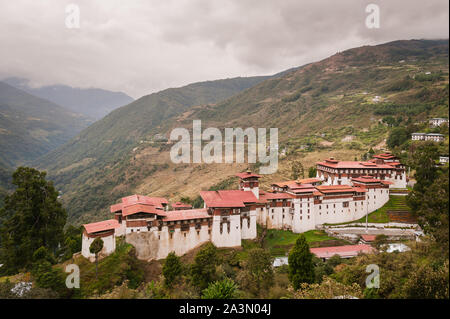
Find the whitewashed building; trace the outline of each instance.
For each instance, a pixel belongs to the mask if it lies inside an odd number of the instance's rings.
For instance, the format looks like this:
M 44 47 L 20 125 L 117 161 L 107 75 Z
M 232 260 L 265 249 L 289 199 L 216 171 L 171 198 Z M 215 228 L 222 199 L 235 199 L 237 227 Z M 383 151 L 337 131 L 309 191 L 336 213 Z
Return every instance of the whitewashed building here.
M 429 123 L 433 126 L 435 127 L 440 126 L 443 124 L 447 124 L 448 126 L 449 120 L 446 118 L 433 118 L 429 120 Z
M 412 133 L 411 138 L 412 140 L 417 141 L 430 141 L 439 142 L 443 141 L 445 137 L 443 134 L 435 133 Z
M 122 202 L 111 206 L 111 212 L 116 219 L 84 225 L 86 232 L 83 238 L 82 255 L 92 260 L 93 255 L 89 253 L 89 247 L 95 237 L 102 233 L 106 248 L 102 255 L 107 255 L 115 251 L 115 237 L 124 236 L 127 243 L 132 244 L 136 249 L 137 258 L 144 260 L 163 259 L 172 251 L 181 256 L 190 250 L 209 241 L 218 247 L 240 247 L 242 239 L 253 239 L 257 237 L 256 226 L 256 214 L 255 205 L 258 200 L 259 192 L 255 191 L 258 187 L 258 175 L 249 173 L 238 174 L 243 182 L 241 190 L 217 191 L 206 191 L 200 193 L 205 203 L 204 208 L 183 210 L 178 208 L 172 211 L 167 211 L 168 201 L 162 198 L 134 195 L 122 198 Z
M 81 252 L 83 256 L 91 261 L 95 261 L 95 254 L 90 253 L 90 247 L 95 238 L 100 237 L 103 241 L 103 248 L 98 255 L 101 257 L 106 256 L 110 254 L 115 251 L 116 246 L 115 235 L 116 237 L 115 230 L 119 228 L 119 223 L 114 219 L 93 223 L 83 225 L 82 242 L 82 250 Z
M 374 158 L 368 161 L 341 161 L 331 158 L 317 163 L 317 173 L 316 177 L 321 180 L 327 185 L 350 185 L 353 178 L 364 176 L 371 176 L 377 179 L 392 182 L 390 185 L 391 188 L 406 188 L 407 182 L 405 165 L 401 164 L 396 157 L 389 153 L 385 153 L 374 156 Z
M 299 233 L 314 229 L 318 225 L 326 223 L 340 223 L 356 220 L 381 207 L 389 200 L 389 186 L 402 187 L 406 180 L 404 166 L 390 154 L 380 154 L 371 162 L 340 162 L 332 159 L 317 163 L 318 174 L 317 178 L 312 178 L 273 183 L 270 192 L 259 189 L 259 180 L 260 176 L 249 171 L 237 174 L 240 179 L 238 190 L 203 191 L 199 193 L 205 203 L 202 209 L 180 209 L 168 211 L 168 202 L 165 198 L 134 195 L 122 198 L 121 202 L 110 207 L 115 219 L 106 221 L 84 225 L 82 255 L 92 260 L 93 255 L 89 251 L 89 247 L 95 237 L 101 236 L 105 243 L 103 254 L 107 255 L 115 251 L 115 237 L 124 236 L 126 241 L 136 248 L 137 257 L 142 260 L 163 259 L 171 252 L 181 255 L 202 244 L 209 241 L 218 247 L 239 247 L 243 239 L 255 239 L 257 235 L 257 223 L 272 229 L 284 229 Z

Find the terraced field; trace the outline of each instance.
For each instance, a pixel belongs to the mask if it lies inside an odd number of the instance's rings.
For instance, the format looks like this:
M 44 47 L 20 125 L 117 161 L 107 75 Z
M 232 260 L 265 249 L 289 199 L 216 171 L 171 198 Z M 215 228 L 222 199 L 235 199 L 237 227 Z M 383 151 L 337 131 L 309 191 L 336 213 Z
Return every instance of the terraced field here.
M 406 196 L 393 196 L 391 195 L 389 200 L 384 206 L 377 210 L 369 214 L 368 219 L 368 223 L 378 223 L 399 222 L 400 220 L 394 216 L 400 216 L 399 212 L 410 217 L 410 210 L 406 203 Z M 355 222 L 365 222 L 365 216 Z

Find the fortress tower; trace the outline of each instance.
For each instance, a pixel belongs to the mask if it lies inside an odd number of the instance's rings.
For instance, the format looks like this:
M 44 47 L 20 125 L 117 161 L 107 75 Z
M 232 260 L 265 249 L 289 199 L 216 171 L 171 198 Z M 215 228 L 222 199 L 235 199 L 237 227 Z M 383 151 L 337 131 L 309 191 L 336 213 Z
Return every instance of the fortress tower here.
M 252 191 L 256 198 L 259 199 L 259 178 L 261 178 L 261 176 L 253 173 L 249 170 L 245 172 L 236 174 L 240 179 L 239 188 L 239 190 L 248 191 Z

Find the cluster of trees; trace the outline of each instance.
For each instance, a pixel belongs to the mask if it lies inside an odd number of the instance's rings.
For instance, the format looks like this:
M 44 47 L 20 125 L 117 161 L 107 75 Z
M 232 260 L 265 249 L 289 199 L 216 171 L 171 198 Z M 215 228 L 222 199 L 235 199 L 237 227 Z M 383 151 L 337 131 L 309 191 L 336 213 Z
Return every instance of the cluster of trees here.
M 324 262 L 314 256 L 311 251 L 304 235 L 300 235 L 290 253 L 288 259 L 290 264 L 273 269 L 273 258 L 268 251 L 258 247 L 248 250 L 246 258 L 237 262 L 235 252 L 228 256 L 221 256 L 215 246 L 211 243 L 206 244 L 196 255 L 192 264 L 185 265 L 175 253 L 170 253 L 166 259 L 162 270 L 163 284 L 159 286 L 155 283 L 151 284 L 152 297 L 168 298 L 173 296 L 184 298 L 188 296 L 192 298 L 220 299 L 241 298 L 269 298 L 294 297 L 293 292 L 301 289 L 303 284 L 319 284 L 328 276 L 333 273 L 333 266 L 343 263 L 338 255 Z M 185 293 L 179 295 L 180 287 L 184 288 Z
M 5 196 L 4 205 L 0 210 L 0 264 L 4 264 L 0 268 L 0 275 L 12 275 L 21 272 L 30 272 L 37 287 L 44 290 L 37 290 L 38 295 L 49 297 L 55 296 L 66 297 L 70 294 L 64 284 L 64 273 L 52 266 L 73 256 L 72 254 L 81 250 L 81 229 L 71 226 L 64 232 L 67 216 L 66 211 L 58 201 L 58 193 L 51 182 L 46 180 L 46 173 L 27 167 L 20 167 L 12 174 L 12 183 L 15 188 L 14 192 Z
M 1 274 L 14 274 L 23 269 L 30 270 L 34 254 L 39 248 L 44 247 L 55 257 L 59 257 L 64 251 L 64 228 L 67 216 L 66 212 L 57 199 L 58 193 L 51 182 L 45 180 L 46 173 L 38 171 L 32 168 L 19 167 L 13 174 L 12 184 L 17 188 L 11 195 L 7 195 L 4 200 L 4 207 L 0 209 L 0 259 L 3 265 L 0 269 Z
M 411 207 L 413 213 L 418 217 L 418 221 L 424 232 L 431 236 L 438 246 L 443 248 L 443 252 L 448 258 L 449 240 L 449 203 L 448 199 L 449 193 L 449 172 L 448 165 L 444 166 L 437 166 L 436 163 L 440 154 L 438 146 L 433 142 L 421 144 L 411 149 L 409 164 L 415 171 L 415 175 L 416 183 L 407 198 L 408 205 Z
M 192 264 L 184 264 L 179 257 L 171 252 L 165 260 L 162 271 L 163 279 L 163 286 L 152 285 L 153 296 L 160 297 L 169 297 L 217 299 L 224 299 L 237 298 L 245 296 L 250 297 L 258 297 L 263 295 L 266 290 L 267 292 L 273 283 L 274 273 L 272 267 L 272 259 L 268 252 L 260 248 L 251 249 L 248 253 L 248 257 L 243 263 L 237 263 L 234 255 L 226 257 L 220 255 L 216 247 L 211 243 L 207 243 L 196 255 Z M 183 286 L 183 290 L 179 289 Z

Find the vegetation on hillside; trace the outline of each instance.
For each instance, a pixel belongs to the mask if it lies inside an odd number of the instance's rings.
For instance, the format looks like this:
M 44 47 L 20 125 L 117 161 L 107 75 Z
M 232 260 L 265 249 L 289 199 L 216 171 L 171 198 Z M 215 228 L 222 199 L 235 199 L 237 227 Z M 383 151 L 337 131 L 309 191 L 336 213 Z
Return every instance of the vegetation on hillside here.
M 144 97 L 112 113 L 86 130 L 62 148 L 42 158 L 37 164 L 49 170 L 51 178 L 62 192 L 62 199 L 69 212 L 69 221 L 77 224 L 108 216 L 107 207 L 122 197 L 140 190 L 168 197 L 195 186 L 199 180 L 209 184 L 205 190 L 218 182 L 206 176 L 207 166 L 172 165 L 168 156 L 170 145 L 153 138 L 158 134 L 167 136 L 173 127 L 185 127 L 192 130 L 192 119 L 202 119 L 202 127 L 216 127 L 220 129 L 227 127 L 278 127 L 280 150 L 286 148 L 286 156 L 280 160 L 280 165 L 287 165 L 313 152 L 333 153 L 344 150 L 356 155 L 358 160 L 366 160 L 370 150 L 381 150 L 386 147 L 386 139 L 392 150 L 408 145 L 411 133 L 426 126 L 428 118 L 448 116 L 448 41 L 400 41 L 348 50 L 321 61 L 268 78 L 229 80 L 201 83 L 177 89 L 170 89 Z M 221 174 L 230 170 L 231 165 L 224 164 L 213 167 Z M 167 176 L 173 174 L 186 176 L 167 185 Z M 161 185 L 168 186 L 161 191 Z
M 0 81 L 0 167 L 6 165 L 12 167 L 16 167 L 36 159 L 63 144 L 87 127 L 91 122 L 87 117 L 81 115 L 67 110 L 60 106 L 48 101 L 29 94 Z

